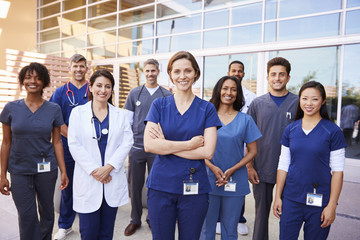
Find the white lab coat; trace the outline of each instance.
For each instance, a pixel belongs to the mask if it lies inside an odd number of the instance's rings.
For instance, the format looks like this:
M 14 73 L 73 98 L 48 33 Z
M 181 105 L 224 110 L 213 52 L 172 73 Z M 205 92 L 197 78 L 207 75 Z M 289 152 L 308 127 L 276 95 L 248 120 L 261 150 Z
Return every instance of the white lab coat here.
M 90 101 L 84 105 L 80 106 L 73 109 L 70 116 L 68 130 L 68 143 L 71 154 L 75 161 L 75 165 L 73 181 L 73 210 L 80 213 L 90 213 L 99 209 L 102 203 L 103 194 L 108 205 L 112 207 L 116 207 L 124 205 L 129 202 L 127 180 L 125 170 L 123 164 L 133 144 L 133 135 L 130 123 L 130 115 L 127 111 L 108 104 L 109 108 L 109 131 L 108 140 L 105 153 L 105 164 L 111 164 L 114 168 L 110 174 L 112 179 L 109 183 L 103 184 L 95 179 L 91 174 L 96 169 L 102 166 L 101 156 L 97 139 L 94 139 L 95 133 L 94 126 L 91 121 L 93 115 Z

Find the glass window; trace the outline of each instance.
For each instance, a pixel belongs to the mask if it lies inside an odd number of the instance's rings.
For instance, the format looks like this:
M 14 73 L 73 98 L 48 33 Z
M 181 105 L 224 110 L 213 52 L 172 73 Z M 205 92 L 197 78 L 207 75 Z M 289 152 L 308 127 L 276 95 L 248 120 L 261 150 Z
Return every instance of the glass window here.
M 120 43 L 118 46 L 118 57 L 135 56 L 150 54 L 153 54 L 153 41 L 151 38 L 150 40 L 134 41 L 135 42 Z
M 228 29 L 222 29 L 220 30 L 208 31 L 204 32 L 204 43 L 203 47 L 206 48 L 223 47 L 228 45 Z
M 80 55 L 86 56 L 86 50 L 84 49 L 76 49 L 75 51 L 71 50 L 72 51 L 67 51 L 62 53 L 62 57 L 68 58 L 72 57 L 75 53 L 82 54 Z M 91 59 L 87 57 L 88 62 L 90 59 L 91 61 Z
M 276 32 L 277 26 L 276 28 L 277 22 L 271 22 L 269 23 L 265 23 L 264 36 L 265 39 L 263 40 L 266 42 L 272 42 L 277 40 L 277 30 Z
M 201 16 L 202 15 L 198 14 L 196 15 L 183 17 L 169 20 L 161 21 L 157 23 L 157 33 L 158 37 L 160 35 L 176 33 L 180 33 L 188 31 L 200 30 L 201 26 Z
M 229 57 L 228 55 L 225 55 L 221 56 L 215 56 L 205 57 L 204 60 L 204 82 L 203 95 L 205 100 L 210 100 L 210 99 L 212 95 L 213 89 L 217 81 L 222 77 L 226 75 L 227 75 L 228 69 Z
M 40 3 L 41 1 L 41 5 L 43 5 L 57 1 L 58 0 L 41 0 Z
M 120 21 L 120 25 L 122 25 L 134 23 L 141 21 L 152 20 L 154 17 L 154 6 L 149 6 L 151 7 L 147 7 L 139 9 L 138 9 L 131 11 L 120 13 L 119 17 Z
M 63 14 L 63 18 L 70 21 L 78 21 L 86 19 L 86 10 L 87 9 L 83 8 L 81 9 L 67 13 Z M 75 0 L 74 2 L 76 2 Z
M 88 35 L 88 46 L 93 46 L 104 45 L 117 42 L 116 41 L 116 30 L 110 30 L 112 31 L 98 32 L 91 34 Z
M 327 0 L 325 5 L 323 1 L 305 0 L 300 1 L 296 0 L 266 0 L 266 19 L 274 19 L 277 15 L 276 10 L 277 12 L 277 4 L 279 4 L 279 16 L 280 18 L 296 16 L 307 14 L 317 13 L 322 12 L 341 9 L 342 0 Z
M 244 1 L 245 0 L 224 0 L 220 1 L 206 0 L 205 3 L 205 9 L 209 9 L 217 7 L 226 7 L 234 3 L 236 3 Z
M 112 15 L 110 16 L 104 17 L 88 21 L 88 32 L 91 32 L 101 30 L 108 28 L 116 27 L 116 21 L 117 23 L 116 15 Z
M 54 29 L 49 31 L 41 32 L 40 35 L 40 40 L 41 42 L 46 41 L 52 40 L 60 38 L 60 29 L 58 28 L 56 29 Z
M 353 7 L 360 6 L 360 1 L 358 0 L 347 0 L 347 7 L 349 8 Z
M 258 3 L 257 3 L 236 7 L 235 6 L 232 10 L 232 25 L 247 23 L 252 22 L 261 21 L 262 19 L 262 2 Z
M 204 28 L 212 28 L 217 27 L 228 26 L 229 24 L 229 10 L 227 9 L 223 9 L 221 10 L 209 12 L 205 12 L 204 21 Z
M 84 36 L 80 36 L 76 37 L 65 39 L 62 40 L 62 48 L 64 51 L 68 51 L 72 50 L 75 51 L 77 49 L 85 48 L 86 46 L 86 37 Z
M 64 11 L 79 7 L 87 5 L 86 4 L 86 0 L 75 0 L 77 1 L 71 0 L 63 0 L 63 9 Z
M 311 17 L 284 21 L 280 21 L 279 26 L 279 41 L 286 40 L 323 37 L 338 35 L 339 31 L 339 23 L 340 17 L 338 13 L 334 14 L 331 14 L 320 16 Z
M 241 84 L 247 89 L 255 93 L 257 92 L 257 70 L 258 54 L 256 53 L 247 53 L 245 54 L 238 54 L 230 55 L 229 64 L 233 61 L 237 60 L 241 61 L 244 65 L 245 74 L 242 80 Z
M 117 0 L 109 0 L 107 1 L 96 5 L 90 6 L 88 8 L 88 17 L 90 18 L 103 15 L 106 14 L 112 13 L 117 11 Z
M 57 17 L 53 17 L 46 19 L 40 21 L 40 30 L 43 30 L 54 27 L 58 27 L 60 24 L 60 18 L 59 16 Z
M 158 53 L 167 52 L 175 52 L 186 49 L 187 50 L 200 49 L 201 37 L 200 33 L 191 33 L 193 34 L 189 34 L 173 36 L 168 37 L 158 38 L 156 43 L 157 47 L 157 51 Z
M 133 40 L 141 38 L 153 37 L 154 33 L 154 29 L 153 24 L 146 24 L 142 25 L 138 25 L 130 27 L 123 28 L 119 29 L 119 42 Z
M 61 28 L 62 30 L 62 37 L 68 37 L 73 36 L 84 35 L 86 32 L 86 22 L 82 22 L 69 25 L 65 25 L 64 23 L 66 22 L 67 23 L 69 22 L 70 24 L 70 21 L 67 21 L 63 19 L 63 27 Z
M 345 33 L 348 34 L 360 33 L 360 10 L 355 10 L 357 11 L 350 11 L 346 13 L 346 24 Z
M 177 14 L 182 14 L 194 11 L 201 10 L 202 1 L 184 0 L 171 0 L 169 1 L 163 2 L 158 4 L 157 7 L 157 18 L 160 18 Z
M 360 141 L 359 125 L 360 113 L 359 109 L 360 105 L 360 71 L 358 71 L 358 68 L 360 60 L 360 44 L 356 44 L 352 45 L 346 45 L 344 49 L 344 58 L 343 77 L 342 100 L 342 106 L 341 111 L 340 126 L 343 131 L 346 140 L 348 145 L 346 149 L 345 155 L 349 158 L 360 159 Z
M 230 44 L 232 46 L 244 44 L 248 44 L 257 43 L 261 42 L 261 24 L 257 24 L 255 25 L 243 26 L 239 27 L 235 27 L 230 29 L 230 37 L 231 35 Z
M 47 7 L 41 8 L 40 11 L 40 16 L 41 18 L 46 17 L 51 15 L 56 14 L 60 12 L 60 3 L 56 3 L 56 4 L 51 5 Z
M 60 43 L 59 41 L 56 41 L 52 42 L 44 43 L 40 44 L 40 52 L 50 54 L 53 52 L 59 52 L 60 50 Z
M 128 9 L 130 8 L 137 7 L 141 5 L 150 4 L 148 3 L 153 3 L 156 1 L 152 0 L 140 0 L 142 1 L 136 0 L 119 0 L 119 9 L 122 10 Z M 100 1 L 98 0 L 88 0 L 92 2 L 96 1 Z
M 116 46 L 114 45 L 109 45 L 111 46 L 106 46 L 91 48 L 87 50 L 87 57 L 89 60 L 93 60 L 111 58 L 115 58 L 116 54 Z

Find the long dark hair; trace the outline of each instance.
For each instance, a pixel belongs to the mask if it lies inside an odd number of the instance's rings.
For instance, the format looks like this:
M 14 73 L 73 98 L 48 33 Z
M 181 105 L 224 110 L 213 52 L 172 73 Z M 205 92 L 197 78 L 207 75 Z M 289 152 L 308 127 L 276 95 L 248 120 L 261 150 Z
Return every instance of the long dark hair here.
M 218 111 L 221 101 L 221 91 L 223 84 L 226 80 L 231 80 L 235 81 L 237 90 L 237 93 L 235 101 L 233 104 L 233 109 L 237 111 L 240 111 L 245 104 L 244 96 L 243 95 L 242 88 L 240 82 L 236 77 L 229 76 L 225 76 L 221 78 L 220 78 L 214 87 L 212 94 L 212 98 L 210 100 L 211 103 L 213 103 L 217 111 Z
M 296 120 L 303 118 L 304 114 L 303 110 L 301 109 L 300 104 L 301 95 L 304 90 L 308 88 L 314 88 L 318 90 L 319 90 L 320 93 L 322 98 L 322 101 L 326 100 L 326 92 L 323 85 L 321 83 L 314 81 L 309 81 L 302 86 L 299 92 L 299 102 L 298 102 L 296 114 L 295 119 Z M 327 110 L 326 106 L 326 102 L 321 106 L 320 111 L 320 116 L 325 119 L 328 120 L 330 120 Z
M 104 69 L 100 69 L 93 73 L 89 81 L 89 85 L 92 86 L 94 85 L 95 81 L 98 77 L 102 76 L 110 80 L 112 89 L 113 90 L 115 82 L 113 76 L 108 70 Z M 90 102 L 93 98 L 93 96 L 91 92 L 89 92 L 89 96 L 88 99 Z M 112 104 L 112 94 L 111 94 L 109 99 L 108 100 L 109 103 Z

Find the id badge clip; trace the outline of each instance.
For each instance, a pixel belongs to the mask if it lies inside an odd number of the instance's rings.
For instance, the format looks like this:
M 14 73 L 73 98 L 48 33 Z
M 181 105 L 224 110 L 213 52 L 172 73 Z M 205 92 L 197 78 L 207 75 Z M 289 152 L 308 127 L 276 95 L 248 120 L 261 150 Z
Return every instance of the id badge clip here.
M 183 195 L 196 195 L 198 194 L 199 182 L 193 180 L 192 176 L 195 172 L 195 168 L 190 168 L 190 179 L 185 181 L 183 181 Z
M 233 182 L 232 177 L 230 177 L 230 181 L 228 181 L 228 183 L 224 185 L 224 191 L 235 192 L 236 192 L 236 181 L 234 181 Z
M 319 185 L 318 183 L 314 183 L 312 184 L 314 188 L 313 193 L 307 193 L 306 201 L 306 205 L 311 206 L 322 207 L 322 202 L 323 196 L 322 194 L 318 194 L 316 193 L 316 189 Z
M 37 169 L 38 173 L 46 172 L 50 172 L 51 168 L 50 166 L 50 162 L 46 162 L 46 158 L 47 156 L 43 151 L 41 154 L 42 159 L 43 157 L 43 162 L 37 164 Z

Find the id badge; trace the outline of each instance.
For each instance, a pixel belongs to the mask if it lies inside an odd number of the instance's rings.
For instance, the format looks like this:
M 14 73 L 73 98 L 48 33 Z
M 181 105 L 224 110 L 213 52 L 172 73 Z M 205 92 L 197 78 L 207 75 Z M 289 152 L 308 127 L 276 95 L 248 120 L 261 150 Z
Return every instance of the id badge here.
M 229 181 L 228 183 L 224 185 L 224 191 L 232 192 L 236 192 L 236 182 L 234 181 Z
M 50 162 L 42 162 L 37 164 L 37 169 L 38 173 L 46 172 L 50 172 L 51 167 L 50 166 Z
M 199 182 L 197 181 L 184 181 L 183 184 L 183 195 L 196 195 L 198 194 Z
M 322 207 L 322 201 L 323 195 L 321 194 L 307 193 L 306 201 L 306 205 L 320 207 Z

